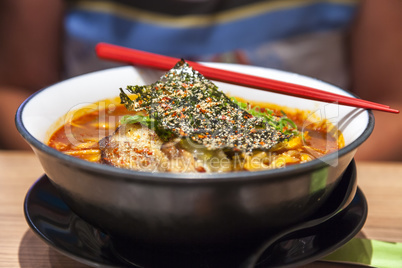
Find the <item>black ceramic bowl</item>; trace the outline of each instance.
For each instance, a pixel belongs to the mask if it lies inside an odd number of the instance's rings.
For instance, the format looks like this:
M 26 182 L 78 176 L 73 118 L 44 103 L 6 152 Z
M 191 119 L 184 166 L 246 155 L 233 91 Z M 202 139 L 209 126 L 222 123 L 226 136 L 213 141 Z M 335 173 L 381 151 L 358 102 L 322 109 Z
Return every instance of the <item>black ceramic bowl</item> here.
M 361 109 L 313 101 L 216 82 L 224 92 L 251 100 L 262 101 L 312 111 L 311 116 L 315 120 L 328 119 L 343 132 L 346 146 L 338 151 L 316 160 L 279 169 L 254 172 L 241 172 L 221 174 L 177 174 L 137 172 L 89 162 L 66 155 L 47 146 L 46 142 L 51 132 L 64 122 L 66 114 L 100 100 L 117 96 L 119 87 L 153 82 L 163 73 L 147 69 L 139 69 L 128 66 L 101 71 L 73 78 L 43 89 L 26 100 L 17 111 L 16 124 L 19 131 L 35 152 L 48 176 L 59 191 L 65 201 L 75 213 L 112 236 L 152 245 L 174 245 L 178 246 L 201 245 L 216 245 L 246 240 L 264 234 L 268 234 L 304 220 L 328 202 L 328 198 L 355 154 L 356 149 L 371 135 L 374 124 L 374 118 L 371 112 Z M 332 85 L 304 76 L 269 69 L 222 64 L 210 64 L 216 67 L 229 69 L 309 86 L 345 95 L 350 94 Z

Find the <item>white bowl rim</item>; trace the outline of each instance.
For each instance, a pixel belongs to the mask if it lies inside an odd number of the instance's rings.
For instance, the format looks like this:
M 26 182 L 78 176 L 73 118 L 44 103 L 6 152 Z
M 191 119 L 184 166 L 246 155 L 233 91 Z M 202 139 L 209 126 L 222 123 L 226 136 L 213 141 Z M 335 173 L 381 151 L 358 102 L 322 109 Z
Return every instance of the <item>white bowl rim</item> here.
M 255 179 L 268 178 L 272 179 L 304 173 L 316 170 L 326 166 L 333 161 L 357 149 L 371 134 L 374 128 L 374 116 L 371 110 L 365 110 L 368 114 L 368 121 L 366 126 L 361 135 L 349 144 L 333 153 L 328 154 L 322 157 L 303 163 L 287 166 L 284 168 L 256 171 L 247 171 L 223 173 L 177 173 L 155 172 L 146 172 L 130 170 L 97 163 L 91 162 L 67 155 L 59 151 L 48 146 L 34 137 L 27 129 L 23 122 L 22 114 L 26 105 L 39 94 L 49 88 L 62 82 L 61 81 L 41 89 L 33 94 L 24 101 L 17 110 L 15 117 L 15 124 L 22 137 L 34 148 L 44 153 L 67 163 L 72 167 L 105 174 L 110 176 L 111 179 L 130 179 L 151 181 L 158 182 L 184 182 L 188 183 L 205 182 L 222 182 L 239 181 Z M 283 71 L 255 66 L 247 66 L 247 68 L 259 68 L 271 70 L 289 74 L 296 74 L 290 72 Z M 116 67 L 95 72 L 101 72 L 113 69 L 132 67 L 133 66 L 123 66 L 121 67 Z M 340 89 L 353 97 L 358 98 L 355 94 L 343 89 Z M 330 83 L 306 76 L 308 78 L 331 85 Z M 225 65 L 225 63 L 220 63 L 216 65 Z M 63 81 L 74 79 L 73 77 Z M 236 64 L 227 64 L 231 66 Z M 302 77 L 304 76 L 297 74 Z

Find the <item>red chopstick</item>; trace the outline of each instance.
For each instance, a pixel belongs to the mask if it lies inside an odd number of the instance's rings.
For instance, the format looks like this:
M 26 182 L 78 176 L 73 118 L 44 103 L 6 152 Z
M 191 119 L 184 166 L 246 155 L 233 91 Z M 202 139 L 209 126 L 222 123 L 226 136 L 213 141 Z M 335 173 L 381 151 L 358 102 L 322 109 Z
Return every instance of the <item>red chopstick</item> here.
M 344 105 L 393 113 L 399 113 L 399 110 L 392 109 L 388 106 L 364 100 L 332 93 L 309 87 L 291 83 L 251 75 L 230 71 L 209 67 L 195 62 L 187 61 L 193 68 L 209 79 L 225 82 L 238 85 L 245 86 L 267 91 L 280 93 L 293 96 L 314 100 Z M 179 59 L 133 49 L 100 42 L 96 47 L 96 52 L 98 57 L 104 59 L 163 70 L 168 70 L 175 66 Z

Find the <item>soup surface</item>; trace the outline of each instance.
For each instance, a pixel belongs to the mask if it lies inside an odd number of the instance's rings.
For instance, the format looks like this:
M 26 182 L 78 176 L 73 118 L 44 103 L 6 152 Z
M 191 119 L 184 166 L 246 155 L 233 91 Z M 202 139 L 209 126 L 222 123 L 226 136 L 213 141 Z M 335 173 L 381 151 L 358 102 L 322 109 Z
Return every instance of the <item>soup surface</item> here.
M 300 134 L 278 144 L 269 150 L 257 150 L 250 153 L 241 152 L 237 154 L 221 151 L 223 150 L 210 151 L 185 140 L 170 142 L 155 142 L 150 145 L 138 144 L 128 148 L 129 156 L 120 157 L 113 161 L 107 161 L 105 153 L 102 154 L 102 141 L 107 137 L 120 136 L 121 141 L 116 143 L 132 145 L 121 132 L 116 133 L 121 125 L 121 121 L 125 116 L 138 114 L 138 112 L 128 111 L 123 104 L 116 104 L 112 101 L 108 100 L 97 103 L 92 106 L 77 111 L 76 115 L 51 135 L 48 145 L 62 152 L 88 161 L 113 165 L 136 170 L 178 172 L 221 172 L 247 170 L 255 170 L 279 168 L 294 164 L 306 162 L 337 150 L 344 145 L 343 138 L 340 132 L 326 120 L 308 120 L 308 113 L 304 111 L 293 111 L 285 107 L 280 107 L 275 105 L 256 103 L 249 104 L 251 108 L 260 107 L 261 110 L 270 109 L 274 115 L 282 116 L 284 111 L 287 117 L 295 123 Z M 162 160 L 153 161 L 151 156 L 155 156 L 158 149 L 160 150 L 159 156 Z M 139 134 L 152 140 L 152 136 L 145 132 Z M 146 148 L 160 146 L 147 152 Z M 168 162 L 169 158 L 175 159 L 174 163 Z M 147 126 L 140 126 L 141 129 L 147 130 Z M 155 167 L 165 163 L 166 167 Z M 165 162 L 162 154 L 166 155 Z M 113 150 L 118 151 L 116 145 Z M 140 163 L 134 164 L 137 159 Z M 117 165 L 114 161 L 120 161 Z M 138 157 L 144 155 L 149 157 Z M 138 126 L 136 122 L 133 126 Z M 119 154 L 123 154 L 120 149 Z
M 344 146 L 343 138 L 340 132 L 326 120 L 317 120 L 307 112 L 263 103 L 253 103 L 239 98 L 230 98 L 218 89 L 216 85 L 194 70 L 182 61 L 153 84 L 141 86 L 127 86 L 126 92 L 120 88 L 120 99 L 102 101 L 70 113 L 65 118 L 63 124 L 49 139 L 48 145 L 67 154 L 90 161 L 133 170 L 153 172 L 215 172 L 248 171 L 278 168 L 309 161 L 335 151 Z

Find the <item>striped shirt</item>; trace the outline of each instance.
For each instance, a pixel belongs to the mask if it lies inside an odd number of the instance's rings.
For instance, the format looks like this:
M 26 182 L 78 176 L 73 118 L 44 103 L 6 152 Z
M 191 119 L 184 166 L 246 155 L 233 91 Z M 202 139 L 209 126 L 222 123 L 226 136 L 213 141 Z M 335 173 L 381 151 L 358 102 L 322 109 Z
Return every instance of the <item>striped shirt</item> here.
M 357 9 L 358 0 L 329 0 L 325 1 L 307 0 L 150 0 L 70 0 L 65 22 L 66 34 L 65 59 L 66 64 L 65 69 L 67 77 L 114 66 L 115 64 L 97 59 L 93 49 L 97 42 L 105 42 L 161 54 L 192 60 L 229 62 L 269 67 L 304 74 L 330 82 L 342 87 L 347 87 L 347 62 L 345 56 L 345 35 Z

